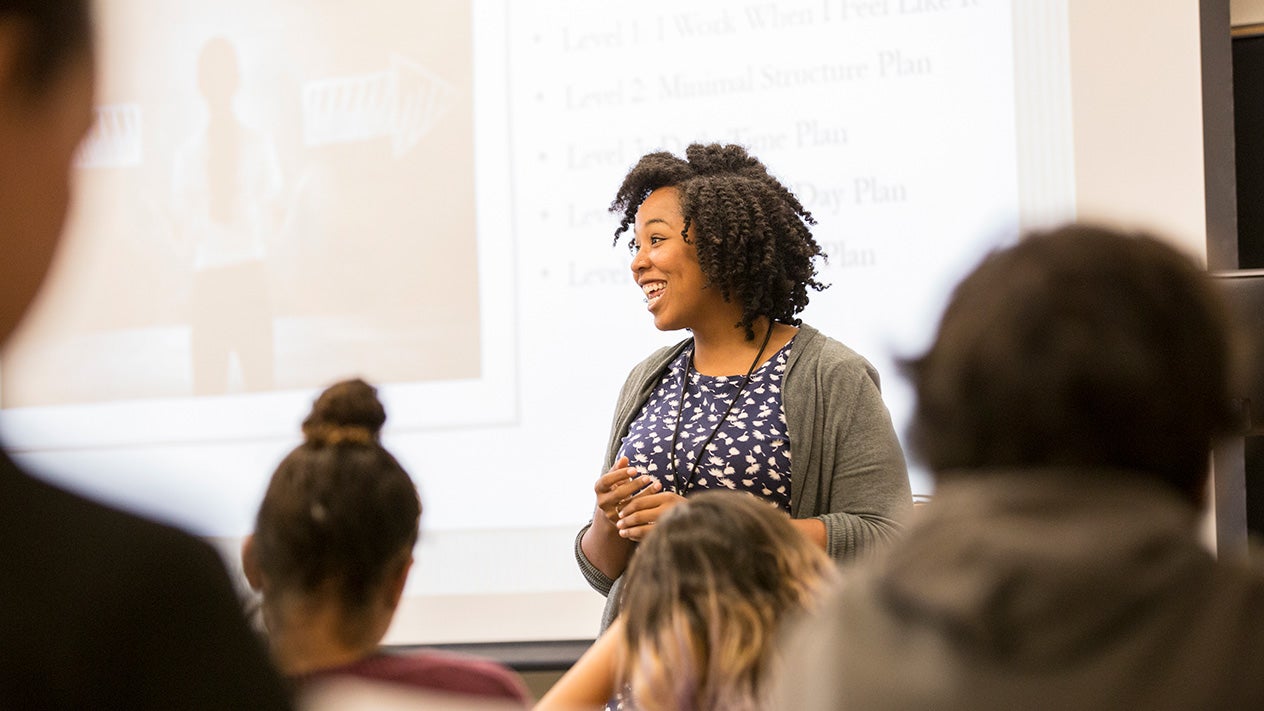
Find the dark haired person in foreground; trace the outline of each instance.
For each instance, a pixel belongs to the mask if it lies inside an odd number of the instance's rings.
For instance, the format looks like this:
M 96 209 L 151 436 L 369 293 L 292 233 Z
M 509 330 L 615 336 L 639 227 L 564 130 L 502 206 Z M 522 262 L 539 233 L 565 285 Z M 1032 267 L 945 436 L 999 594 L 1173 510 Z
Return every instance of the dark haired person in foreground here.
M 526 706 L 530 698 L 522 681 L 508 669 L 485 659 L 428 651 L 411 654 L 387 654 L 378 646 L 392 621 L 409 572 L 418 535 L 421 503 L 412 479 L 379 439 L 387 415 L 373 387 L 359 379 L 337 383 L 320 394 L 302 426 L 304 441 L 285 458 L 274 473 L 258 513 L 255 531 L 243 545 L 243 566 L 251 585 L 262 592 L 263 615 L 274 657 L 284 673 L 306 689 L 338 677 L 366 679 L 465 696 L 467 700 L 495 698 Z
M 1207 488 L 1210 446 L 1230 428 L 1231 329 L 1208 279 L 1191 261 L 1156 239 L 1081 225 L 1032 236 L 988 258 L 956 288 L 930 350 L 908 366 L 918 397 L 912 433 L 914 449 L 937 474 L 936 496 L 885 560 L 862 572 L 853 571 L 823 618 L 813 619 L 790 644 L 794 677 L 781 681 L 780 709 L 1143 709 L 1264 708 L 1264 575 L 1231 561 L 1217 562 L 1199 541 L 1196 528 Z
M 234 588 L 216 551 L 184 533 L 82 499 L 30 477 L 0 452 L 0 682 L 0 707 L 7 709 L 288 709 L 285 689 L 243 617 Z M 70 168 L 76 146 L 92 121 L 93 74 L 92 33 L 87 0 L 0 0 L 0 283 L 0 344 L 10 336 L 35 294 L 51 261 L 70 199 Z
M 877 371 L 862 356 L 797 319 L 808 302 L 808 290 L 824 288 L 816 279 L 815 260 L 824 254 L 810 231 L 816 221 L 789 190 L 739 145 L 693 144 L 683 158 L 664 152 L 646 154 L 627 174 L 610 208 L 622 215 L 615 239 L 631 228 L 631 274 L 659 331 L 690 330 L 690 338 L 655 352 L 630 372 L 617 403 L 603 474 L 596 480 L 594 519 L 576 536 L 575 555 L 589 585 L 608 597 L 602 628 L 615 616 L 621 578 L 636 547 L 662 514 L 694 493 L 710 489 L 747 491 L 776 505 L 792 517 L 794 526 L 836 560 L 849 560 L 882 547 L 896 535 L 903 517 L 912 510 L 905 460 L 880 393 Z

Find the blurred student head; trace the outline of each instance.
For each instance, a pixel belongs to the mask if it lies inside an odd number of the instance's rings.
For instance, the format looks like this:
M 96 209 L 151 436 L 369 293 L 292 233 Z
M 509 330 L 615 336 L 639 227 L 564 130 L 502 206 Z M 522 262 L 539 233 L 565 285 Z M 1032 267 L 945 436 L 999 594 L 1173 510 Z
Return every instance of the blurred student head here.
M 92 36 L 88 2 L 69 0 L 0 0 L 0 237 L 4 242 L 4 257 L 0 261 L 0 344 L 8 338 L 34 297 L 50 265 L 70 201 L 70 171 L 75 149 L 92 122 L 93 79 Z
M 741 709 L 758 707 L 769 672 L 774 639 L 784 621 L 810 607 L 835 574 L 834 565 L 821 549 L 796 530 L 783 512 L 749 494 L 711 490 L 694 496 L 665 514 L 641 545 L 628 570 L 620 616 L 626 627 L 619 658 L 622 674 L 618 686 L 629 689 L 636 708 L 652 711 L 660 709 Z
M 1224 308 L 1201 270 L 1187 257 L 1150 235 L 1121 233 L 1097 227 L 1075 225 L 1029 236 L 1016 245 L 992 254 L 955 289 L 931 349 L 907 368 L 919 396 L 911 432 L 913 448 L 942 479 L 993 467 L 1067 466 L 1077 468 L 1120 468 L 1147 473 L 1176 489 L 1197 506 L 1204 496 L 1210 444 L 1230 427 L 1230 332 Z
M 258 513 L 255 531 L 243 547 L 243 563 L 250 583 L 262 593 L 264 618 L 270 637 L 283 646 L 287 635 L 295 629 L 327 624 L 327 640 L 345 654 L 372 651 L 385 633 L 398 603 L 412 560 L 412 550 L 417 540 L 421 505 L 414 483 L 396 459 L 381 444 L 379 438 L 386 415 L 373 387 L 358 379 L 336 383 L 321 394 L 303 424 L 304 441 L 281 462 L 273 476 Z M 286 672 L 304 671 L 302 661 L 281 656 L 277 660 Z

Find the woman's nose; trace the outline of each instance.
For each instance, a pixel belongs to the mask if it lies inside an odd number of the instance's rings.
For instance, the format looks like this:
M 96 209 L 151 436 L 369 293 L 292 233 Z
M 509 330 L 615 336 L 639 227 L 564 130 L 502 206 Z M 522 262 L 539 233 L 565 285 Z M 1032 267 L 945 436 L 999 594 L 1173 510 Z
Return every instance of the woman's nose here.
M 638 248 L 632 252 L 632 258 L 630 264 L 631 271 L 635 274 L 643 270 L 649 266 L 649 262 L 647 252 L 644 248 Z

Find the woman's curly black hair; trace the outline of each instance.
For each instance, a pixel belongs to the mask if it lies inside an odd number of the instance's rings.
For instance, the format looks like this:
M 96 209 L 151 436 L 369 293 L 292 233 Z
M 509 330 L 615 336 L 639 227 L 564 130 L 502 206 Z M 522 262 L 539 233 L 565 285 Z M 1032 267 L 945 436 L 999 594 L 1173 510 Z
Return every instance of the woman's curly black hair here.
M 684 223 L 682 237 L 694 244 L 707 285 L 718 288 L 725 301 L 735 300 L 743 305 L 742 325 L 748 340 L 754 340 L 753 322 L 761 316 L 793 325 L 801 323 L 795 316 L 808 305 L 807 288 L 819 291 L 828 286 L 816 280 L 815 258 L 826 256 L 809 231 L 815 220 L 790 190 L 769 174 L 765 165 L 739 145 L 693 144 L 687 147 L 684 160 L 666 151 L 644 155 L 626 176 L 609 209 L 623 214 L 614 237 L 615 244 L 633 224 L 640 205 L 655 189 L 672 186 L 679 190 Z

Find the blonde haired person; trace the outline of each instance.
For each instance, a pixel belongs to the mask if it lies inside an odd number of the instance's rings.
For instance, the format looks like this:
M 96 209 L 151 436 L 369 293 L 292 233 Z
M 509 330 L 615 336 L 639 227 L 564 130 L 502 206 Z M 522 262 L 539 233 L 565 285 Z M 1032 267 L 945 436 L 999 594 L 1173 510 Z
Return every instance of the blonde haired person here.
M 786 513 L 752 495 L 728 491 L 701 492 L 665 513 L 641 545 L 627 572 L 620 614 L 607 631 L 539 703 L 537 710 L 596 708 L 617 693 L 617 707 L 647 711 L 701 709 L 751 709 L 760 708 L 774 660 L 775 638 L 786 620 L 813 606 L 821 591 L 836 578 L 835 566 L 823 550 L 795 528 Z

